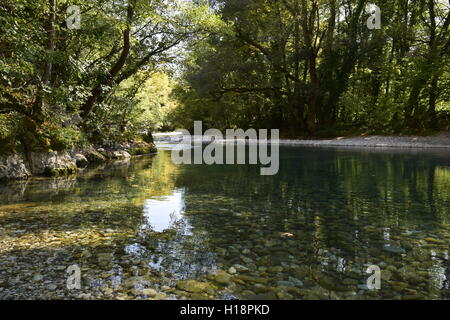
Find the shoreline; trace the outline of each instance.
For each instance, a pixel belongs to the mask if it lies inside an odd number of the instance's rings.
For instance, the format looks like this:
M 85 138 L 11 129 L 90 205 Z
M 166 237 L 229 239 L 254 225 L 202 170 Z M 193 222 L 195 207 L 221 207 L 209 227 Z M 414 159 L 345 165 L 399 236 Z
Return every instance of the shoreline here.
M 4 155 L 0 155 L 0 181 L 15 180 L 23 180 L 38 176 L 51 177 L 68 176 L 76 174 L 81 170 L 84 170 L 89 164 L 100 163 L 104 163 L 117 160 L 128 160 L 136 156 L 150 155 L 157 153 L 157 148 L 153 143 L 149 143 L 142 141 L 135 141 L 127 143 L 106 143 L 99 145 L 93 145 L 81 147 L 75 147 L 70 150 L 54 151 L 54 150 L 35 152 L 20 152 Z
M 325 139 L 280 139 L 278 143 L 284 146 L 317 146 L 348 147 L 371 148 L 390 148 L 413 149 L 425 149 L 429 148 L 438 149 L 450 149 L 450 132 L 429 136 L 383 136 L 379 135 L 363 136 L 340 137 Z M 172 143 L 176 144 L 181 142 L 184 136 L 179 132 L 172 132 L 170 133 L 157 133 L 153 134 L 156 144 Z M 211 143 L 214 139 L 210 136 L 193 136 L 193 141 L 201 140 L 204 143 Z M 220 143 L 231 143 L 232 141 L 228 139 L 216 140 Z M 251 140 L 247 140 L 251 143 L 257 141 Z

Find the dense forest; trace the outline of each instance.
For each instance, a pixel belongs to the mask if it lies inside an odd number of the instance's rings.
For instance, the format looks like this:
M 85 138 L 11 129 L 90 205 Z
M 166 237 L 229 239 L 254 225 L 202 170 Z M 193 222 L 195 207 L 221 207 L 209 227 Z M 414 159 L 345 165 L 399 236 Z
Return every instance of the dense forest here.
M 133 139 L 147 129 L 163 126 L 165 115 L 173 105 L 173 101 L 168 95 L 173 82 L 165 72 L 179 55 L 180 45 L 214 32 L 220 28 L 220 22 L 207 5 L 180 1 L 154 1 L 132 0 L 127 1 L 91 0 L 79 1 L 45 0 L 7 0 L 0 3 L 0 139 L 3 151 L 12 151 L 19 147 L 28 150 L 63 150 L 78 145 L 102 142 L 106 140 L 123 141 Z
M 0 143 L 2 152 L 12 152 L 20 148 L 27 150 L 65 150 L 77 145 L 96 143 L 107 140 L 126 141 L 135 139 L 148 131 L 192 128 L 194 120 L 204 120 L 205 127 L 280 128 L 284 136 L 347 134 L 359 132 L 394 133 L 426 133 L 448 128 L 450 122 L 449 3 L 441 0 L 378 0 L 373 3 L 381 9 L 381 25 L 379 29 L 368 28 L 367 20 L 374 17 L 367 0 L 151 0 L 3 0 L 0 5 Z
M 367 8 L 370 1 L 358 0 L 281 0 L 214 1 L 213 5 L 227 24 L 228 32 L 213 35 L 194 47 L 185 65 L 184 85 L 181 89 L 182 119 L 208 119 L 213 127 L 280 127 L 286 136 L 302 133 L 332 135 L 333 133 L 358 131 L 392 133 L 424 132 L 449 125 L 449 54 L 450 34 L 448 30 L 450 20 L 449 5 L 447 1 L 426 0 L 408 1 L 383 0 L 374 2 L 381 10 L 381 29 L 369 29 L 367 22 L 373 12 Z

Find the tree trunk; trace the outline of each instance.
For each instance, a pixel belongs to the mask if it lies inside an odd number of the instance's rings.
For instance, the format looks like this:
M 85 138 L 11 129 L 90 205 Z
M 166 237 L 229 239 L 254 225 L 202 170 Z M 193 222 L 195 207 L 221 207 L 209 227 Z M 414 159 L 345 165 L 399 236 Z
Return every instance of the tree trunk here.
M 105 86 L 111 86 L 114 82 L 114 78 L 124 66 L 127 59 L 129 55 L 131 47 L 130 36 L 131 30 L 131 26 L 134 13 L 134 8 L 135 0 L 130 0 L 128 4 L 127 13 L 127 25 L 126 29 L 123 33 L 123 48 L 120 56 L 116 62 L 113 66 L 109 71 L 105 79 L 97 84 L 92 91 L 90 96 L 81 108 L 82 114 L 81 114 L 83 119 L 87 118 L 92 110 L 96 102 L 101 102 L 102 99 L 104 99 L 102 87 Z

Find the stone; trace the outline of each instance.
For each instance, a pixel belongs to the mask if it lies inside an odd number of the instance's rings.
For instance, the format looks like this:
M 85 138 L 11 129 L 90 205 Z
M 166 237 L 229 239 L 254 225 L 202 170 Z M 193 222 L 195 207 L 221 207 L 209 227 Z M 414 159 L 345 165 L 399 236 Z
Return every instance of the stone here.
M 245 282 L 255 283 L 259 283 L 266 284 L 268 281 L 268 279 L 260 277 L 256 277 L 247 275 L 239 275 L 235 277 Z
M 87 300 L 91 298 L 92 297 L 91 294 L 85 293 L 81 293 L 83 294 L 79 294 L 78 297 L 79 298 L 83 300 Z
M 402 254 L 406 253 L 405 249 L 402 248 L 394 245 L 384 245 L 383 248 L 384 251 L 395 254 Z
M 253 262 L 254 261 L 250 258 L 242 255 L 241 258 L 242 261 L 246 264 L 252 264 Z
M 135 141 L 129 146 L 128 150 L 129 154 L 134 155 L 143 155 L 152 154 L 157 152 L 156 146 L 152 143 L 148 143 L 143 141 Z
M 238 270 L 236 271 L 242 272 L 249 271 L 249 269 L 248 268 L 244 266 L 239 264 L 235 264 L 234 266 L 235 270 Z
M 234 267 L 230 267 L 228 270 L 229 273 L 232 274 L 236 274 L 237 272 L 237 271 Z
M 94 163 L 101 163 L 106 161 L 107 160 L 106 157 L 99 152 L 97 151 L 93 148 L 90 148 L 83 150 L 83 154 L 89 162 Z
M 13 154 L 15 155 L 4 156 L 0 156 L 0 180 L 5 179 L 25 179 L 31 175 L 31 173 L 28 169 L 25 161 L 23 155 Z
M 49 152 L 30 152 L 30 158 L 29 165 L 31 169 L 32 174 L 37 175 L 53 176 L 57 176 L 75 174 L 77 171 L 77 167 L 75 161 L 67 152 L 63 151 L 59 152 L 55 151 L 51 151 Z
M 105 287 L 107 288 L 102 288 L 102 290 L 101 290 L 104 294 L 106 296 L 111 296 L 113 293 L 113 289 L 109 287 Z
M 158 294 L 154 296 L 154 299 L 159 300 L 167 299 L 166 298 L 167 296 L 168 295 L 162 292 L 158 292 L 160 293 L 156 293 Z
M 49 286 L 48 284 L 48 289 L 53 291 L 54 290 L 58 289 L 56 288 L 58 287 L 54 284 L 50 284 Z
M 279 273 L 283 272 L 283 267 L 281 266 L 274 266 L 276 267 L 272 267 L 268 269 L 270 271 L 268 272 L 275 273 Z
M 231 276 L 227 273 L 223 271 L 219 271 L 215 274 L 214 279 L 218 284 L 225 285 L 225 286 L 230 284 L 231 280 Z
M 294 299 L 293 296 L 286 292 L 282 291 L 278 291 L 277 293 L 276 291 L 277 298 L 281 300 L 292 300 Z
M 285 239 L 289 238 L 293 238 L 294 236 L 294 234 L 286 232 L 283 232 L 279 234 L 281 238 L 285 238 Z
M 303 282 L 300 280 L 293 277 L 289 277 L 288 281 L 292 284 L 293 284 L 294 287 L 303 287 Z
M 358 289 L 363 290 L 369 290 L 369 289 L 366 284 L 358 284 L 357 287 Z
M 127 159 L 131 158 L 131 156 L 127 151 L 121 150 L 117 150 L 119 151 L 113 151 L 109 153 L 109 157 L 112 159 L 122 160 L 123 159 Z
M 178 281 L 176 287 L 180 290 L 186 291 L 192 293 L 197 293 L 206 292 L 209 287 L 209 284 L 205 282 L 202 282 L 194 280 L 180 280 L 181 281 Z
M 396 272 L 397 270 L 397 269 L 394 265 L 390 265 L 386 267 L 386 270 L 388 270 L 392 272 Z
M 277 295 L 273 292 L 269 292 L 265 293 L 263 293 L 252 295 L 250 295 L 243 297 L 247 300 L 275 300 L 277 299 Z
M 98 262 L 100 266 L 104 267 L 108 266 L 111 262 L 113 258 L 113 255 L 110 253 L 98 253 L 97 256 Z
M 157 295 L 157 291 L 153 289 L 149 289 L 151 288 L 147 289 L 143 289 L 142 291 L 142 294 L 149 297 L 155 297 Z
M 133 288 L 137 285 L 142 284 L 144 281 L 145 283 L 145 278 L 136 276 L 138 277 L 132 277 L 128 279 L 123 282 L 123 287 L 126 288 Z
M 425 241 L 432 244 L 436 244 L 441 245 L 439 244 L 443 244 L 447 243 L 443 240 L 433 238 L 429 237 L 428 238 L 424 238 Z
M 389 281 L 392 277 L 392 272 L 388 270 L 382 270 L 381 273 L 381 279 L 385 281 Z
M 291 282 L 283 280 L 282 281 L 278 281 L 277 284 L 277 286 L 282 287 L 290 287 L 292 286 Z
M 83 168 L 87 166 L 89 162 L 85 156 L 81 154 L 75 154 L 73 157 L 75 161 L 78 168 Z
M 44 277 L 40 274 L 35 274 L 33 277 L 33 281 L 37 282 L 42 281 Z

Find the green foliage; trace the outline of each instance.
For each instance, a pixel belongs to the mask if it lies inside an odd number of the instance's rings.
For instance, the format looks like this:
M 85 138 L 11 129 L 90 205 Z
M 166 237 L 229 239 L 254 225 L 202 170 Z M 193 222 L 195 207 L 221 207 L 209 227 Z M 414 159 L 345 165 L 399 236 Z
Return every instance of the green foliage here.
M 139 138 L 149 130 L 166 130 L 183 127 L 190 128 L 195 120 L 203 120 L 206 127 L 227 128 L 231 127 L 280 128 L 284 135 L 319 134 L 328 128 L 353 127 L 368 132 L 408 132 L 434 130 L 449 127 L 450 65 L 448 51 L 450 18 L 447 4 L 441 1 L 417 0 L 405 6 L 403 1 L 381 0 L 376 3 L 382 8 L 382 29 L 369 31 L 366 25 L 365 0 L 285 0 L 281 1 L 265 0 L 155 0 L 77 0 L 83 16 L 80 30 L 69 30 L 65 21 L 67 7 L 73 3 L 67 0 L 2 0 L 0 8 L 0 145 L 4 152 L 12 152 L 18 148 L 30 150 L 66 149 L 82 143 L 110 140 L 127 141 Z
M 68 149 L 79 143 L 107 140 L 127 141 L 140 135 L 143 128 L 157 129 L 170 126 L 166 119 L 175 102 L 169 96 L 174 83 L 168 77 L 163 75 L 167 65 L 174 62 L 178 55 L 176 48 L 189 39 L 218 30 L 224 22 L 215 15 L 206 1 L 193 1 L 173 0 L 167 1 L 127 0 L 118 2 L 114 0 L 80 0 L 75 3 L 65 0 L 36 1 L 32 0 L 3 0 L 0 6 L 0 115 L 15 116 L 15 128 L 0 127 L 2 149 L 14 150 L 17 144 L 28 150 Z M 73 3 L 81 8 L 81 30 L 71 30 L 66 24 L 66 9 Z M 154 71 L 162 71 L 155 83 L 144 82 Z
M 16 129 L 14 123 L 14 119 L 9 115 L 0 115 L 0 154 L 10 154 L 15 152 L 17 147 L 16 137 L 15 132 Z
M 345 1 L 293 0 L 280 1 L 258 0 L 213 0 L 213 5 L 221 15 L 226 27 L 223 32 L 217 32 L 195 45 L 185 58 L 182 78 L 178 95 L 182 105 L 175 113 L 173 121 L 179 126 L 190 128 L 193 119 L 202 119 L 210 126 L 271 127 L 280 128 L 284 134 L 304 134 L 321 135 L 325 128 L 353 125 L 355 131 L 386 133 L 424 132 L 430 129 L 448 128 L 450 111 L 449 60 L 448 50 L 450 17 L 448 4 L 444 1 L 422 0 L 406 5 L 403 1 L 383 0 L 376 2 L 382 13 L 382 29 L 370 30 L 365 26 L 369 15 L 365 11 L 366 0 Z
M 72 148 L 77 145 L 81 144 L 82 134 L 78 128 L 74 127 L 54 127 L 48 129 L 49 136 L 51 149 L 56 151 L 67 150 Z

